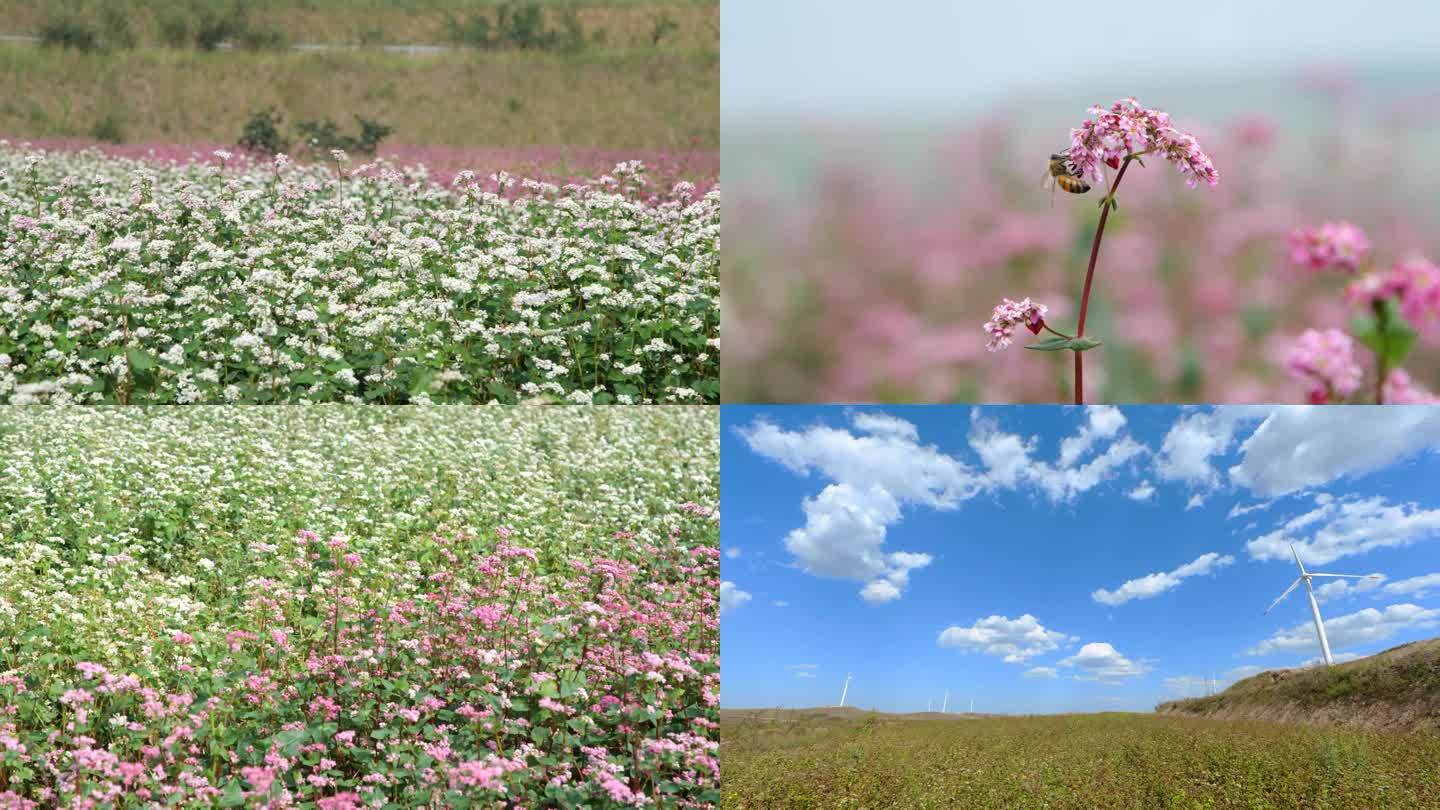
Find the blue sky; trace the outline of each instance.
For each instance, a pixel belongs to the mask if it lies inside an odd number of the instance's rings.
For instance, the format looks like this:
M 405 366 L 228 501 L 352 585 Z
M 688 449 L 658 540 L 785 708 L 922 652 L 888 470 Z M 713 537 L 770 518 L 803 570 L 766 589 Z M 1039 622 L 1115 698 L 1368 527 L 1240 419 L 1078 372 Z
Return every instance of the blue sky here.
M 854 675 L 847 704 L 890 711 L 937 709 L 947 688 L 952 709 L 1011 713 L 1148 709 L 1164 699 L 1203 693 L 1205 677 L 1227 682 L 1262 669 L 1298 666 L 1320 655 L 1303 589 L 1297 589 L 1267 616 L 1262 611 L 1296 578 L 1290 540 L 1311 571 L 1385 575 L 1383 580 L 1322 580 L 1321 607 L 1333 651 L 1344 660 L 1440 632 L 1440 407 L 963 407 L 727 406 L 722 409 L 722 606 L 723 706 L 730 707 L 835 705 L 847 672 Z

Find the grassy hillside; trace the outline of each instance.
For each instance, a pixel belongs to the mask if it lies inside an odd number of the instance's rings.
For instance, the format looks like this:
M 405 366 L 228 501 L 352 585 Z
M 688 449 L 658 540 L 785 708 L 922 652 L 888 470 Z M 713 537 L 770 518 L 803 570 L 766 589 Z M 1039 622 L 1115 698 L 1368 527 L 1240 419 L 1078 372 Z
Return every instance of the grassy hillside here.
M 1167 702 L 1157 707 L 1158 712 L 1232 719 L 1240 718 L 1404 730 L 1440 730 L 1440 638 L 1402 645 L 1369 657 L 1329 667 L 1267 671 L 1246 679 L 1213 696 Z
M 758 716 L 753 712 L 721 711 L 722 805 L 727 808 L 917 807 L 1134 808 L 1182 807 L 1353 808 L 1440 806 L 1440 735 L 1404 735 L 1248 721 L 1128 714 L 916 719 L 908 716 L 824 710 L 768 711 Z
M 617 149 L 719 149 L 718 53 L 626 53 L 570 55 L 529 51 L 473 52 L 412 56 L 364 50 L 317 53 L 287 52 L 199 52 L 191 50 L 145 49 L 93 54 L 0 43 L 0 137 L 86 137 L 108 118 L 116 122 L 124 142 L 235 142 L 252 112 L 274 105 L 289 121 L 331 118 L 347 130 L 355 128 L 354 114 L 392 125 L 391 143 L 505 146 L 573 145 Z
M 719 3 L 687 0 L 359 0 L 63 0 L 46 4 L 0 0 L 0 34 L 40 37 L 46 44 L 0 41 L 0 138 L 87 138 L 126 143 L 235 143 L 250 116 L 273 105 L 289 122 L 331 119 L 342 128 L 354 128 L 357 115 L 389 125 L 391 144 L 509 147 L 567 146 L 625 150 L 719 150 Z M 441 49 L 394 50 L 391 45 L 441 45 Z
M 202 18 L 233 14 L 238 6 L 255 29 L 280 31 L 289 42 L 387 44 L 442 43 L 450 40 L 456 26 L 482 14 L 493 21 L 504 0 L 247 0 L 237 4 L 236 0 L 61 0 L 40 4 L 30 0 L 0 0 L 0 34 L 40 35 L 47 23 L 58 20 L 81 20 L 103 35 L 117 25 L 128 30 L 138 44 L 163 44 L 167 27 L 184 20 L 192 31 Z M 548 27 L 563 27 L 572 13 L 587 39 L 611 47 L 657 47 L 668 51 L 719 47 L 719 2 L 710 0 L 538 0 Z M 657 24 L 665 28 L 655 43 Z M 511 2 L 516 8 L 525 2 Z

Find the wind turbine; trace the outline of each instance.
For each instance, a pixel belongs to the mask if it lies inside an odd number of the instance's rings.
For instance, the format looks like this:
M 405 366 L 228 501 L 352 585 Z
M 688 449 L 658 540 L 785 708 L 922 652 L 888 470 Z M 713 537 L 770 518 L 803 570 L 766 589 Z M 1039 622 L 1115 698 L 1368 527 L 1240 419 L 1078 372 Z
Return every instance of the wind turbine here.
M 970 709 L 969 713 L 972 714 L 974 713 L 974 700 L 973 695 L 970 699 Z
M 948 688 L 944 695 L 944 701 L 942 704 L 942 713 L 946 713 L 948 706 Z
M 844 707 L 849 684 L 851 680 L 851 674 L 847 673 L 847 675 L 842 694 L 841 700 L 839 706 Z
M 1354 578 L 1367 578 L 1374 579 L 1381 578 L 1380 574 L 1355 575 L 1307 572 L 1300 560 L 1293 544 L 1289 543 L 1290 547 L 1300 573 L 1296 580 L 1265 610 L 1266 615 L 1281 601 L 1303 580 L 1307 590 L 1308 599 L 1326 667 L 1333 665 L 1333 660 L 1311 581 L 1311 577 Z

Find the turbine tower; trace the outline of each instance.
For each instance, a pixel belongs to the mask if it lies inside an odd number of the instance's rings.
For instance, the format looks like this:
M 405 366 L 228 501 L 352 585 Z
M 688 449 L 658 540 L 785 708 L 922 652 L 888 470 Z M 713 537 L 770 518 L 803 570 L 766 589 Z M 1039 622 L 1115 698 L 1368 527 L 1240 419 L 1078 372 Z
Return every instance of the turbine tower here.
M 852 676 L 848 672 L 842 693 L 841 700 L 839 706 L 844 707 L 849 684 Z
M 973 714 L 974 712 L 974 700 L 973 695 L 970 699 L 970 709 L 969 713 Z
M 946 713 L 948 706 L 948 688 L 944 695 L 944 701 L 942 704 L 942 713 Z
M 1311 581 L 1312 577 L 1375 579 L 1381 578 L 1380 574 L 1358 575 L 1307 572 L 1304 567 L 1292 542 L 1290 547 L 1300 573 L 1296 580 L 1265 610 L 1266 615 L 1303 581 L 1306 587 L 1309 603 L 1326 667 L 1333 665 L 1333 660 Z

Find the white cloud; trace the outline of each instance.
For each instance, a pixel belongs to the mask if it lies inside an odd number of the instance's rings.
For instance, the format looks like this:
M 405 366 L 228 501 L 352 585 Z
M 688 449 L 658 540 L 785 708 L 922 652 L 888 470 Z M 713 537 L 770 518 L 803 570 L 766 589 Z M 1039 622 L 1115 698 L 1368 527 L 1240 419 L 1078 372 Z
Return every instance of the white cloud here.
M 1227 515 L 1227 519 L 1233 519 L 1260 510 L 1266 509 L 1272 505 L 1274 501 L 1268 500 L 1245 506 L 1237 504 L 1233 507 Z
M 1155 493 L 1157 489 L 1147 481 L 1143 481 L 1136 487 L 1126 494 L 1129 498 L 1139 501 L 1149 500 Z
M 1058 671 L 1053 667 L 1047 667 L 1041 666 L 1031 668 L 1025 671 L 1023 677 L 1029 679 L 1054 679 L 1058 677 Z
M 1205 501 L 1205 497 L 1200 493 L 1194 493 L 1188 500 L 1185 508 L 1187 512 L 1203 505 Z
M 720 613 L 723 615 L 740 607 L 751 600 L 751 594 L 739 589 L 732 581 L 722 581 L 720 589 Z
M 1163 684 L 1166 689 L 1183 695 L 1189 695 L 1204 694 L 1213 689 L 1217 689 L 1219 685 L 1208 676 L 1188 675 L 1163 678 Z
M 1023 663 L 1026 659 L 1057 649 L 1061 643 L 1074 639 L 1066 634 L 1044 628 L 1030 613 L 1016 619 L 995 615 L 979 620 L 971 627 L 950 626 L 939 634 L 937 644 L 942 647 L 959 647 L 968 651 L 978 651 L 986 655 L 1001 656 L 1006 663 Z
M 1070 467 L 1088 452 L 1097 440 L 1114 438 L 1127 422 L 1121 410 L 1114 406 L 1100 405 L 1087 408 L 1087 421 L 1077 434 L 1062 441 L 1059 462 L 1060 467 Z
M 1391 582 L 1383 587 L 1385 592 L 1395 594 L 1412 594 L 1417 598 L 1426 598 L 1430 589 L 1440 590 L 1440 573 L 1434 573 Z
M 1357 653 L 1343 652 L 1345 653 L 1332 653 L 1332 661 L 1335 663 L 1341 663 L 1365 657 Z M 1296 666 L 1302 668 L 1320 665 L 1324 663 L 1323 656 L 1317 656 L 1303 661 Z
M 1197 696 L 1214 693 L 1219 693 L 1238 680 L 1260 672 L 1264 669 L 1258 666 L 1249 665 L 1234 668 L 1220 675 L 1186 675 L 1164 678 L 1164 684 L 1167 689 L 1186 696 Z
M 1387 406 L 1355 407 L 1293 406 L 1274 409 L 1241 447 L 1242 460 L 1228 471 L 1232 481 L 1265 497 L 1276 496 L 1379 469 L 1402 458 L 1440 443 L 1440 409 L 1424 406 Z
M 1076 680 L 1093 680 L 1111 684 L 1120 683 L 1125 679 L 1140 676 L 1149 671 L 1149 667 L 1142 663 L 1133 661 L 1123 656 L 1110 643 L 1100 642 L 1085 643 L 1075 655 L 1060 660 L 1059 666 L 1076 668 L 1082 670 L 1074 676 Z
M 1053 500 L 1069 500 L 1109 479 L 1119 469 L 1146 450 L 1132 439 L 1120 435 L 1126 419 L 1116 407 L 1104 406 L 1087 409 L 1085 425 L 1062 445 L 1062 463 L 1055 465 L 1030 459 L 1036 441 L 1000 431 L 995 422 L 975 414 L 969 443 L 985 465 L 982 472 L 931 445 L 921 445 L 916 425 L 892 415 L 870 411 L 849 411 L 851 430 L 819 426 L 789 431 L 761 419 L 737 432 L 755 453 L 776 461 L 799 475 L 817 474 L 831 481 L 817 494 L 804 500 L 805 525 L 790 531 L 783 542 L 802 570 L 810 574 L 864 582 L 859 594 L 867 603 L 880 604 L 902 598 L 911 573 L 932 563 L 931 555 L 886 548 L 889 528 L 901 520 L 906 505 L 951 510 L 982 491 L 1034 485 Z M 1080 465 L 1078 460 L 1089 453 L 1094 457 Z
M 1115 590 L 1098 589 L 1092 593 L 1092 599 L 1106 605 L 1117 606 L 1132 600 L 1151 598 L 1178 586 L 1183 578 L 1208 574 L 1234 563 L 1234 557 L 1211 552 L 1202 555 L 1193 561 L 1168 572 L 1155 573 L 1127 581 Z
M 731 560 L 738 559 L 742 556 L 742 551 L 740 547 L 731 546 L 725 549 L 724 555 L 726 558 Z
M 801 664 L 796 664 L 786 665 L 784 669 L 791 670 L 813 670 L 818 668 L 817 664 L 809 663 L 803 663 Z
M 851 422 L 857 430 L 877 436 L 894 438 L 911 442 L 918 442 L 918 429 L 914 424 L 903 419 L 879 412 L 863 411 L 855 411 L 850 413 Z
M 1440 622 L 1440 609 L 1426 609 L 1413 604 L 1404 603 L 1389 606 L 1381 610 L 1370 608 L 1324 621 L 1326 636 L 1334 650 L 1387 639 L 1401 630 L 1433 627 Z M 1276 652 L 1317 650 L 1319 645 L 1313 622 L 1308 621 L 1279 632 L 1247 651 L 1247 655 L 1264 655 Z
M 866 582 L 859 594 L 870 604 L 879 604 L 900 598 L 912 572 L 931 563 L 929 554 L 886 550 L 888 528 L 901 519 L 903 505 L 914 504 L 947 511 L 983 489 L 983 480 L 962 462 L 928 445 L 921 445 L 914 425 L 889 415 L 858 411 L 848 414 L 857 433 L 821 426 L 790 432 L 761 420 L 738 432 L 754 451 L 804 476 L 814 471 L 834 481 L 801 505 L 806 517 L 805 526 L 789 531 L 784 544 L 803 570 L 810 574 Z
M 782 600 L 775 600 L 771 602 L 771 606 L 778 608 L 785 608 L 789 607 L 789 602 Z
M 1304 514 L 1292 519 L 1277 529 L 1247 542 L 1246 548 L 1252 558 L 1258 560 L 1292 560 L 1289 544 L 1293 542 L 1303 561 L 1308 564 L 1318 565 L 1381 548 L 1405 546 L 1440 533 L 1440 509 L 1424 509 L 1415 504 L 1392 504 L 1380 497 L 1331 500 Z M 1303 530 L 1315 527 L 1308 535 Z
M 878 604 L 898 599 L 902 593 L 899 587 L 884 578 L 870 582 L 863 587 L 860 592 L 863 599 L 872 604 Z
M 794 672 L 794 677 L 801 678 L 812 679 L 816 677 L 814 673 L 807 671 L 802 670 Z
M 1242 419 L 1255 417 L 1260 414 L 1249 408 L 1228 407 L 1186 414 L 1174 423 L 1163 440 L 1156 458 L 1155 471 L 1163 481 L 1177 481 L 1196 488 L 1213 489 L 1222 482 L 1219 472 L 1213 465 L 1211 459 L 1226 452 L 1232 445 L 1238 422 Z
M 963 500 L 977 494 L 984 487 L 984 480 L 961 461 L 940 451 L 932 445 L 922 445 L 896 430 L 858 435 L 844 429 L 816 426 L 800 431 L 789 431 L 764 421 L 739 429 L 739 434 L 756 453 L 778 462 L 800 475 L 808 475 L 811 471 L 860 491 L 881 490 L 897 502 L 921 504 L 939 509 L 953 509 Z M 876 414 L 851 413 L 852 422 L 858 417 L 868 417 L 873 424 Z
M 1351 597 L 1364 593 L 1376 590 L 1384 583 L 1385 579 L 1384 575 L 1379 575 L 1375 579 L 1334 579 L 1315 589 L 1315 595 L 1318 602 L 1323 603 Z
M 1106 481 L 1135 458 L 1147 452 L 1145 447 L 1127 436 L 1114 437 L 1108 446 L 1086 463 L 1077 465 L 1080 454 L 1072 445 L 1067 457 L 1064 444 L 1085 435 L 1083 450 L 1087 451 L 1102 435 L 1103 430 L 1120 430 L 1107 415 L 1099 418 L 1103 428 L 1096 428 L 1093 408 L 1091 418 L 1076 436 L 1062 441 L 1062 458 L 1055 464 L 1031 458 L 1039 441 L 1003 431 L 994 420 L 973 412 L 969 443 L 985 466 L 987 483 L 992 488 L 1017 488 L 1025 484 L 1038 488 L 1052 501 L 1069 501 Z

